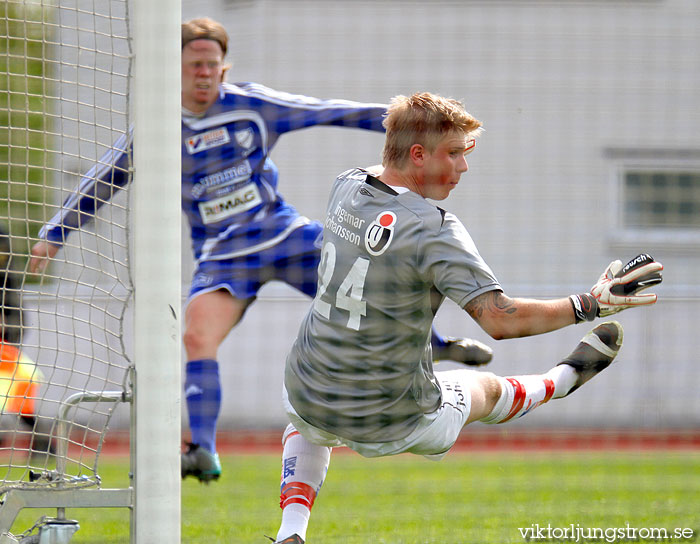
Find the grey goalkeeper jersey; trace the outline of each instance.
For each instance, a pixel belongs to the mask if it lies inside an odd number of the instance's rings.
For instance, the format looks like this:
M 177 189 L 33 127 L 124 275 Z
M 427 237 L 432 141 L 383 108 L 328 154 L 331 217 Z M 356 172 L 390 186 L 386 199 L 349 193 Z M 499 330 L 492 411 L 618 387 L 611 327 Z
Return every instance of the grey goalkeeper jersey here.
M 363 170 L 353 169 L 340 175 L 333 186 L 325 220 L 317 296 L 301 325 L 297 339 L 288 355 L 285 372 L 285 385 L 291 404 L 299 415 L 310 424 L 341 437 L 358 442 L 388 442 L 406 437 L 416 426 L 423 415 L 435 411 L 441 403 L 441 393 L 433 372 L 430 338 L 434 313 L 446 295 L 461 307 L 482 293 L 500 288 L 498 281 L 480 255 L 466 229 L 454 215 L 443 211 L 413 192 L 398 193 Z

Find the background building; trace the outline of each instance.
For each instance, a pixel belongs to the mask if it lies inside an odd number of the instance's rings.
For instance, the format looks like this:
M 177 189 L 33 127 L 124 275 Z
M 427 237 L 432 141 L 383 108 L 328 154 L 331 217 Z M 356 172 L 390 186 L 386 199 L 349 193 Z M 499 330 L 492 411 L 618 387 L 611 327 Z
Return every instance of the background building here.
M 206 15 L 224 22 L 231 36 L 229 81 L 253 81 L 293 93 L 385 103 L 394 95 L 426 90 L 462 100 L 472 114 L 484 122 L 485 131 L 469 160 L 470 170 L 443 206 L 462 220 L 509 296 L 559 297 L 590 289 L 608 262 L 647 252 L 665 264 L 664 283 L 656 290 L 661 300 L 656 306 L 618 315 L 625 329 L 625 345 L 615 365 L 583 393 L 516 423 L 521 426 L 696 427 L 700 422 L 700 401 L 698 397 L 700 340 L 696 308 L 700 295 L 700 65 L 694 53 L 700 49 L 700 16 L 695 0 L 540 1 L 284 0 L 212 0 L 183 2 L 183 20 Z M 279 427 L 285 423 L 280 398 L 284 358 L 310 301 L 283 285 L 270 284 L 222 346 L 220 356 L 224 393 L 221 429 Z M 335 176 L 348 168 L 380 163 L 382 135 L 334 128 L 315 128 L 283 136 L 272 155 L 280 170 L 280 192 L 302 213 L 317 220 L 323 218 L 328 190 Z M 585 324 L 535 338 L 494 342 L 460 309 L 447 300 L 437 317 L 438 329 L 447 334 L 474 337 L 493 345 L 495 356 L 489 370 L 502 375 L 541 372 L 568 353 L 589 327 Z M 187 291 L 192 266 L 187 227 L 183 226 L 183 292 Z M 128 419 L 119 416 L 113 425 L 127 425 Z M 76 180 L 62 181 L 70 189 Z

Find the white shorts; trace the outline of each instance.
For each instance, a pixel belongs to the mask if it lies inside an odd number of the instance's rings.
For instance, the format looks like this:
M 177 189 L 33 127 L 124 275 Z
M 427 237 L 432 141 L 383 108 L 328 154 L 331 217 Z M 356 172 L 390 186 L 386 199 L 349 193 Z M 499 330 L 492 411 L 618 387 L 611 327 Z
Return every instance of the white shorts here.
M 314 444 L 331 447 L 346 446 L 366 457 L 374 457 L 394 455 L 407 452 L 423 456 L 433 460 L 441 460 L 455 443 L 470 414 L 471 405 L 470 384 L 472 383 L 474 371 L 461 370 L 438 371 L 434 373 L 441 389 L 442 399 L 440 407 L 432 413 L 424 414 L 416 428 L 405 438 L 391 442 L 365 443 L 355 442 L 332 434 L 311 425 L 300 417 L 289 402 L 287 392 L 283 384 L 283 400 L 285 409 L 291 422 L 301 435 Z

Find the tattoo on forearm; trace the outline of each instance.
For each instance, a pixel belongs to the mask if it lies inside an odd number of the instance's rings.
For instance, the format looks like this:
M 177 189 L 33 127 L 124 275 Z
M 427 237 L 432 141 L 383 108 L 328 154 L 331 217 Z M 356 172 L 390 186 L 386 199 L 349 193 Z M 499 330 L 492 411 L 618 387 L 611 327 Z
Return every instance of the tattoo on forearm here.
M 487 311 L 494 314 L 502 313 L 513 314 L 518 310 L 514 300 L 507 297 L 500 291 L 491 291 L 475 298 L 466 305 L 465 310 L 475 319 L 481 318 Z

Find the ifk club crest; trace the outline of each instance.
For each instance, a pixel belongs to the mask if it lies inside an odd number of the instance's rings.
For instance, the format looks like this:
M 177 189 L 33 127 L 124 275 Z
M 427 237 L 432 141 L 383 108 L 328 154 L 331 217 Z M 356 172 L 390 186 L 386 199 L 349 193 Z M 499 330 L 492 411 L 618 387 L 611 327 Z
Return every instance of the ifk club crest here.
M 247 128 L 247 129 L 236 131 L 234 135 L 236 141 L 243 149 L 248 150 L 252 148 L 254 143 L 254 133 L 251 128 Z

